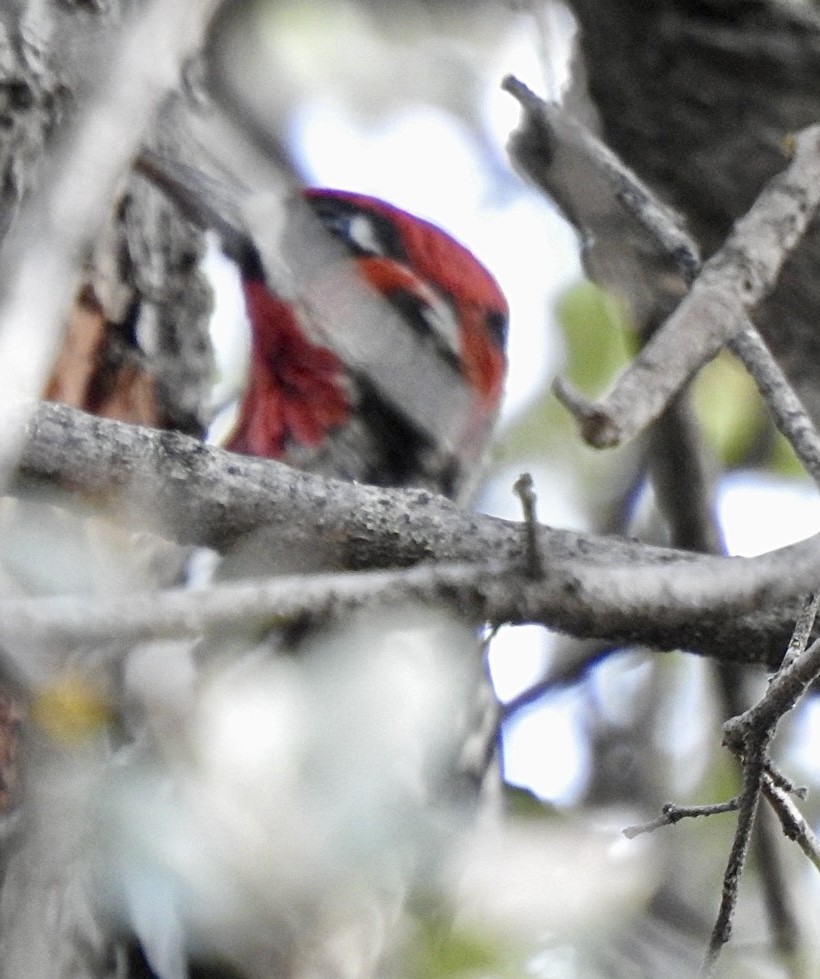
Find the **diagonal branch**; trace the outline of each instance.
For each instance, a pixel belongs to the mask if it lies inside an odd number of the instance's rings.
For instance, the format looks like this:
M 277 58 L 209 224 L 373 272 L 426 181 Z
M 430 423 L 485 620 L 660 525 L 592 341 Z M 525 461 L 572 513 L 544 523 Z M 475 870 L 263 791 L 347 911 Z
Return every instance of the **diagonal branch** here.
M 820 127 L 812 126 L 794 137 L 794 156 L 789 167 L 766 186 L 749 212 L 738 221 L 723 247 L 709 259 L 680 305 L 620 376 L 607 396 L 587 408 L 583 432 L 588 441 L 599 447 L 612 446 L 629 439 L 658 416 L 671 399 L 699 369 L 745 328 L 749 315 L 772 290 L 785 260 L 798 244 L 820 206 Z
M 747 322 L 743 329 L 730 343 L 730 347 L 741 360 L 753 378 L 769 410 L 776 427 L 788 440 L 801 463 L 816 485 L 820 486 L 820 435 L 791 384 L 751 321 Z
M 788 167 L 769 182 L 746 215 L 737 221 L 725 245 L 704 264 L 684 299 L 622 373 L 606 397 L 591 403 L 560 381 L 556 393 L 579 420 L 585 439 L 600 448 L 625 442 L 658 417 L 673 398 L 708 360 L 747 327 L 748 317 L 775 286 L 785 259 L 797 247 L 820 206 L 820 126 L 811 126 L 794 136 L 792 159 Z M 634 199 L 616 195 L 617 184 L 627 186 L 633 181 L 640 201 L 653 199 L 637 180 L 586 132 L 557 107 L 548 105 L 512 78 L 504 83 L 524 108 L 524 123 L 511 149 L 522 170 L 557 199 L 570 218 L 582 231 L 595 220 L 617 221 L 629 231 L 618 246 L 622 255 L 611 255 L 590 271 L 600 284 L 636 290 L 636 277 L 622 266 L 642 265 L 641 259 L 651 256 L 655 282 L 662 281 L 662 260 L 665 254 L 667 268 L 676 267 L 683 280 L 696 273 L 697 251 L 669 214 L 657 206 L 637 210 Z M 578 174 L 593 176 L 593 190 L 578 187 Z M 576 163 L 574 167 L 567 166 L 567 155 Z M 658 310 L 657 296 L 651 305 Z
M 785 790 L 774 783 L 768 773 L 763 781 L 763 791 L 767 800 L 779 819 L 784 833 L 788 838 L 794 840 L 817 870 L 820 871 L 820 842 L 810 825 Z

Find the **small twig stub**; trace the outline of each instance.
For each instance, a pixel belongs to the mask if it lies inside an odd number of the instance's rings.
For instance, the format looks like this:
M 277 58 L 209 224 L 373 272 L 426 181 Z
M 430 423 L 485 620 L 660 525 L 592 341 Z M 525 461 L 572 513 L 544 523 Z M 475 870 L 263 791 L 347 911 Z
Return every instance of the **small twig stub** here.
M 543 567 L 539 545 L 538 534 L 538 524 L 536 508 L 537 497 L 534 488 L 532 477 L 529 473 L 522 473 L 514 484 L 513 488 L 522 505 L 526 540 L 527 571 L 529 577 L 536 578 L 543 576 Z

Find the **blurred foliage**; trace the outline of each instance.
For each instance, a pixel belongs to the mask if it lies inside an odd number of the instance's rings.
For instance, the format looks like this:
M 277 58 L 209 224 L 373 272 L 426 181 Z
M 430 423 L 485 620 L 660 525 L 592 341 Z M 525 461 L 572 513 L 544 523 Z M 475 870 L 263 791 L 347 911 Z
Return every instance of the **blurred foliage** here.
M 420 923 L 417 931 L 413 934 L 406 969 L 407 979 L 467 979 L 488 976 L 520 976 L 520 963 L 514 969 L 498 943 L 492 939 L 453 925 L 450 919 L 440 915 Z
M 535 820 L 553 817 L 557 814 L 556 808 L 543 799 L 539 798 L 535 793 L 524 787 L 506 784 L 504 788 L 504 804 L 505 810 L 509 816 L 519 819 L 531 819 Z
M 556 313 L 565 347 L 565 373 L 568 379 L 583 392 L 590 395 L 598 394 L 625 364 L 634 345 L 630 335 L 631 331 L 629 315 L 625 305 L 615 296 L 606 292 L 587 280 L 583 280 L 564 291 L 558 299 Z
M 754 382 L 741 363 L 724 350 L 720 355 L 702 369 L 692 386 L 694 407 L 701 430 L 714 454 L 724 467 L 731 468 L 747 465 L 761 465 L 770 470 L 788 476 L 799 476 L 803 471 L 788 442 L 780 433 L 775 431 Z
M 30 706 L 30 717 L 33 723 L 48 734 L 53 740 L 64 745 L 77 745 L 102 733 L 107 725 L 113 721 L 113 711 L 99 684 L 75 672 L 68 672 L 59 676 L 37 692 Z
M 557 301 L 556 319 L 560 329 L 564 355 L 563 374 L 575 385 L 588 394 L 598 393 L 628 360 L 627 321 L 618 301 L 587 280 L 583 280 L 564 291 Z M 520 456 L 528 454 L 535 445 L 541 450 L 567 452 L 569 439 L 576 431 L 574 422 L 552 393 L 548 385 L 541 393 L 505 430 L 503 437 L 505 455 Z

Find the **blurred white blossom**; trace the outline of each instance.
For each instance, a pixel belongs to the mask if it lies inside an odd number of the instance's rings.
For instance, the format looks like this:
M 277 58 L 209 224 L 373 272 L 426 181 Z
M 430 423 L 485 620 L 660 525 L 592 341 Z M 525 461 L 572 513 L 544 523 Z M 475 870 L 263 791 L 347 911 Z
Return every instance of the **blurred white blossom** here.
M 482 665 L 480 645 L 473 632 L 444 615 L 404 611 L 385 617 L 366 616 L 313 637 L 291 654 L 275 653 L 267 644 L 230 660 L 207 665 L 188 719 L 181 712 L 179 729 L 152 749 L 149 761 L 128 760 L 110 812 L 119 849 L 117 886 L 125 915 L 148 930 L 140 936 L 155 969 L 164 961 L 171 979 L 181 924 L 203 956 L 218 952 L 254 975 L 272 975 L 272 962 L 301 975 L 299 964 L 333 959 L 332 975 L 362 975 L 362 963 L 377 961 L 407 892 L 436 861 L 437 847 L 458 830 L 462 819 L 455 766 Z
M 610 928 L 640 912 L 657 881 L 657 851 L 649 837 L 627 841 L 619 830 L 630 821 L 624 812 L 610 816 L 605 825 L 590 814 L 586 819 L 550 818 L 508 819 L 503 822 L 483 820 L 453 853 L 448 865 L 450 884 L 461 927 L 495 936 L 506 944 L 522 945 L 534 952 L 542 943 L 571 941 L 572 935 L 589 936 L 599 927 Z

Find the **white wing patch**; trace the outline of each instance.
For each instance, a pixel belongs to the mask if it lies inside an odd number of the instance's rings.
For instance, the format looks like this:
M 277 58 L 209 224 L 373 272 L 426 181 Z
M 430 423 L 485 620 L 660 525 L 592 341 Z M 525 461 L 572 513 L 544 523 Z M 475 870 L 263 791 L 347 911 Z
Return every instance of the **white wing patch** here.
M 426 305 L 421 308 L 420 312 L 440 346 L 451 351 L 457 358 L 460 354 L 460 337 L 459 324 L 453 309 L 449 303 L 438 295 L 433 289 L 425 290 L 425 297 Z
M 364 214 L 353 214 L 346 224 L 346 234 L 352 244 L 366 254 L 379 255 L 385 255 L 384 247 L 375 232 L 374 226 L 371 220 Z

